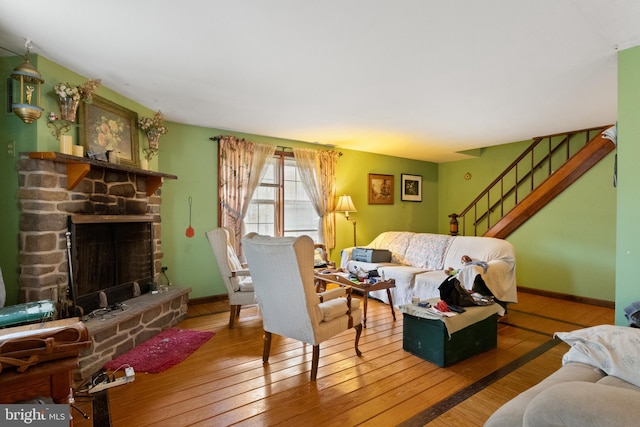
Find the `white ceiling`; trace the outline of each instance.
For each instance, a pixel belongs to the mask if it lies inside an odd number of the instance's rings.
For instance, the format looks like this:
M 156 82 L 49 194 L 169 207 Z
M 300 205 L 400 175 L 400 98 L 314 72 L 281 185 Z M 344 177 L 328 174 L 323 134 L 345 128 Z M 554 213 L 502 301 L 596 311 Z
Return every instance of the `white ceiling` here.
M 529 139 L 536 136 L 614 123 L 617 115 L 617 50 L 640 44 L 640 0 L 226 0 L 57 0 L 0 0 L 0 46 L 23 53 L 25 38 L 32 40 L 32 50 L 88 78 L 101 78 L 103 85 L 154 110 L 161 109 L 167 120 L 206 127 L 333 145 L 343 148 L 438 162 L 465 158 L 459 151 Z

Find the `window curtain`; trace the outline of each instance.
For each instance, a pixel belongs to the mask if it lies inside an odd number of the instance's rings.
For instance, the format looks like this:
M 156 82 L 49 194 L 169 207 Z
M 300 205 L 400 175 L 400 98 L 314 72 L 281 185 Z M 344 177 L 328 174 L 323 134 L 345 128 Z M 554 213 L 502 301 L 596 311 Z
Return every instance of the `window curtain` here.
M 338 153 L 334 151 L 323 151 L 311 149 L 295 148 L 294 146 L 293 151 L 297 169 L 304 187 L 316 211 L 320 218 L 319 223 L 319 233 L 327 249 L 331 249 L 335 247 L 336 242 L 335 233 L 335 216 L 334 212 L 336 200 L 335 189 L 335 181 Z
M 244 218 L 247 212 L 252 196 L 259 184 L 262 176 L 267 171 L 264 167 L 265 163 L 274 154 L 276 147 L 272 145 L 255 143 L 230 136 L 222 136 L 218 138 L 219 145 L 218 149 L 219 161 L 218 167 L 219 179 L 219 204 L 220 208 L 219 217 L 220 226 L 230 228 L 234 231 L 237 252 L 241 254 L 240 245 L 241 238 L 245 233 Z

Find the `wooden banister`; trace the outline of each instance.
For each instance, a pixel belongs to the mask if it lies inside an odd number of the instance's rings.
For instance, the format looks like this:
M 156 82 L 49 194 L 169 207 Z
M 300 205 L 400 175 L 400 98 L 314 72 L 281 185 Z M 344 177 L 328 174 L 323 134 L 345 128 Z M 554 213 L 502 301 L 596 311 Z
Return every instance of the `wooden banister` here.
M 612 141 L 602 137 L 602 132 L 613 125 L 606 125 L 597 127 L 543 136 L 533 138 L 533 142 L 459 214 L 454 214 L 461 222 L 460 234 L 484 235 L 495 234 L 503 235 L 505 231 L 512 232 L 515 228 L 503 226 L 506 218 L 513 222 L 513 210 L 538 190 L 545 183 L 563 169 L 562 176 L 571 177 L 575 175 L 565 169 L 573 169 L 584 170 L 581 175 L 615 147 Z M 548 142 L 544 156 L 536 161 L 535 156 L 540 150 L 544 141 Z M 562 164 L 554 171 L 553 163 L 559 155 L 564 159 Z M 530 181 L 524 198 L 520 200 L 519 190 Z M 553 184 L 563 190 L 578 177 L 572 181 L 569 177 L 567 185 L 557 183 Z M 492 225 L 492 215 L 500 207 L 499 216 Z M 515 175 L 514 183 L 505 185 L 505 181 Z M 468 232 L 466 227 L 469 222 L 473 228 L 473 233 Z M 500 194 L 495 201 L 490 200 L 496 193 Z M 583 140 L 583 145 L 577 150 L 577 143 Z M 505 215 L 505 207 L 508 201 L 514 206 L 509 205 Z M 542 170 L 546 161 L 548 166 L 546 171 Z M 581 160 L 570 162 L 579 155 Z M 592 145 L 592 149 L 584 150 L 588 145 Z M 522 167 L 526 167 L 523 173 L 519 172 Z M 530 157 L 529 165 L 524 161 Z M 541 182 L 536 185 L 536 178 Z M 591 136 L 597 132 L 596 138 Z M 495 226 L 496 230 L 490 232 Z M 499 222 L 501 226 L 497 227 Z

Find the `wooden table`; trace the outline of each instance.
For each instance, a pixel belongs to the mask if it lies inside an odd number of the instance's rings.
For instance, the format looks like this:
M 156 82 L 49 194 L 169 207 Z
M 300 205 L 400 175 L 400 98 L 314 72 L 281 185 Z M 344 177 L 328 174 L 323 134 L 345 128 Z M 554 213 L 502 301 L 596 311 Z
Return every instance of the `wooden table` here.
M 86 326 L 77 318 L 66 319 L 8 328 L 0 330 L 0 403 L 7 404 L 35 398 L 39 396 L 51 397 L 55 403 L 67 403 L 73 386 L 73 371 L 77 367 L 79 350 L 90 346 Z
M 393 319 L 395 322 L 396 318 L 390 289 L 395 287 L 395 279 L 384 280 L 380 280 L 375 283 L 368 283 L 351 281 L 346 277 L 338 272 L 332 272 L 324 274 L 320 271 L 315 271 L 314 275 L 316 279 L 331 283 L 350 286 L 355 289 L 362 292 L 364 297 L 363 326 L 366 329 L 366 319 L 369 291 L 386 290 Z
M 42 363 L 30 368 L 24 373 L 6 370 L 0 376 L 0 402 L 4 404 L 7 403 L 14 403 L 39 397 L 51 397 L 54 403 L 63 404 L 68 403 L 68 399 L 72 395 L 73 383 L 73 372 L 78 363 L 77 357 L 68 357 L 59 360 Z

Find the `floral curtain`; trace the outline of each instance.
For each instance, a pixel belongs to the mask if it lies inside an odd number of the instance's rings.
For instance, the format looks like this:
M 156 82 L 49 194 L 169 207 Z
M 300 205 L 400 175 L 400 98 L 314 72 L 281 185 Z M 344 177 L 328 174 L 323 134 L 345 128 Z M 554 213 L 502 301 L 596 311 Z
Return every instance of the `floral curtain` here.
M 234 230 L 237 253 L 240 253 L 240 241 L 245 232 L 244 218 L 246 214 L 252 197 L 265 171 L 264 165 L 269 158 L 273 156 L 276 147 L 272 145 L 260 144 L 229 136 L 223 136 L 218 139 L 219 145 L 218 149 L 219 161 L 219 191 L 220 227 L 228 227 Z
M 322 151 L 311 149 L 295 148 L 294 146 L 293 151 L 296 162 L 296 167 L 301 177 L 302 183 L 320 218 L 319 229 L 319 234 L 327 249 L 335 248 L 335 216 L 334 212 L 335 206 L 335 176 L 337 161 L 339 154 L 334 151 Z

